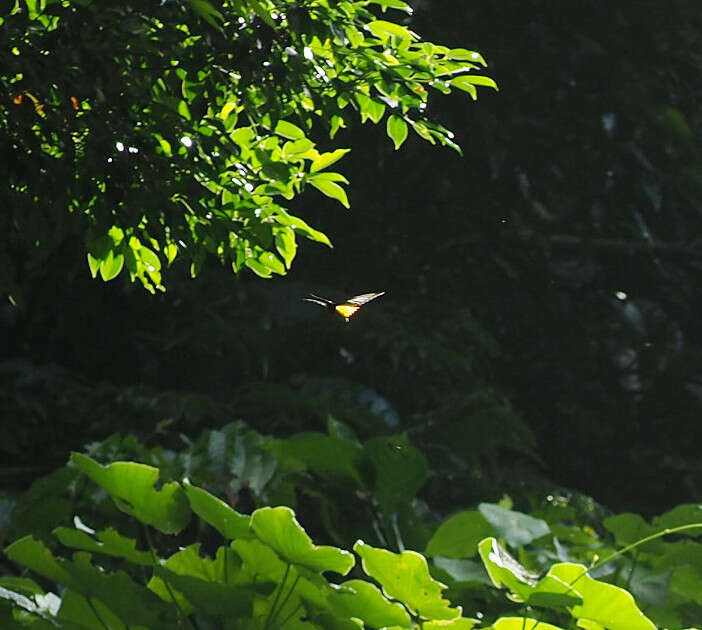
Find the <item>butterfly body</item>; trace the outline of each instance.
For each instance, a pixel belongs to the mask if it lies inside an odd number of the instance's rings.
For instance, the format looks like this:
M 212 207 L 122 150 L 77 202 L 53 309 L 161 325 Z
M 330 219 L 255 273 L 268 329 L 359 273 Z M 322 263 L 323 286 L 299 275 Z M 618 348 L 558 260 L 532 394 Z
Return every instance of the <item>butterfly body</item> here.
M 303 298 L 303 300 L 317 304 L 342 317 L 348 322 L 352 316 L 356 314 L 360 308 L 370 301 L 385 294 L 385 291 L 358 295 L 339 302 L 335 302 L 312 294 L 310 298 Z

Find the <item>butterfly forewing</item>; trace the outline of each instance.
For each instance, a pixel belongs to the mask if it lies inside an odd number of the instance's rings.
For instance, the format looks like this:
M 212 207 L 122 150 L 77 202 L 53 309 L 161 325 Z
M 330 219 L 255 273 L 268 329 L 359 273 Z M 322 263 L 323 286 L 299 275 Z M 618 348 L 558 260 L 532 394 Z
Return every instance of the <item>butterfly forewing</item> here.
M 382 296 L 386 292 L 377 292 L 375 293 L 368 293 L 355 296 L 346 300 L 345 304 L 351 304 L 356 305 L 359 307 L 378 297 Z

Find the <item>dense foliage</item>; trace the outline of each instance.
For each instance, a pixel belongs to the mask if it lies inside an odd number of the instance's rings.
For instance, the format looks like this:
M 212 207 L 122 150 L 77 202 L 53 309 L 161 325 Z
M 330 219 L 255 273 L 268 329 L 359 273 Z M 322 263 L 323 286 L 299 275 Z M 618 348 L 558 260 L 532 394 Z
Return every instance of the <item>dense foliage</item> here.
M 405 549 L 401 538 L 409 525 L 395 522 L 397 553 L 357 540 L 353 546 L 354 555 L 338 547 L 314 545 L 289 507 L 260 507 L 247 516 L 197 485 L 160 478 L 159 468 L 124 461 L 102 466 L 92 458 L 75 453 L 63 478 L 52 483 L 54 491 L 62 487 L 94 512 L 90 517 L 76 515 L 71 526 L 60 525 L 44 536 L 26 535 L 6 547 L 6 556 L 51 583 L 63 585 L 59 596 L 28 576 L 0 578 L 0 612 L 4 628 L 196 628 L 294 628 L 311 630 L 347 628 L 456 628 L 490 627 L 494 629 L 586 627 L 591 629 L 654 630 L 657 626 L 674 627 L 702 621 L 699 593 L 702 582 L 702 546 L 695 541 L 661 542 L 661 535 L 699 530 L 700 506 L 681 506 L 649 523 L 630 513 L 603 520 L 606 536 L 600 536 L 563 497 L 552 497 L 531 516 L 496 504 L 482 503 L 476 509 L 456 513 L 440 525 L 422 546 L 425 555 Z M 359 446 L 347 436 L 301 434 L 275 444 L 270 452 L 296 470 L 345 481 L 349 489 L 363 487 Z M 250 433 L 237 432 L 238 456 L 228 461 L 236 468 L 252 461 Z M 372 484 L 369 505 L 386 509 L 388 479 L 380 474 Z M 402 473 L 393 482 L 412 477 L 415 464 L 409 456 L 398 463 Z M 261 482 L 261 461 L 247 470 L 252 487 Z M 325 572 L 347 577 L 358 556 L 361 564 L 346 581 L 325 578 Z M 82 484 L 82 472 L 103 489 L 99 494 Z M 242 477 L 231 466 L 228 471 L 235 484 Z M 378 449 L 367 443 L 362 447 L 370 457 Z M 211 438 L 211 456 L 222 456 Z M 616 552 L 610 545 L 615 542 L 626 547 Z M 495 589 L 507 589 L 507 600 Z M 60 549 L 71 550 L 70 560 Z M 507 549 L 518 552 L 519 562 Z
M 151 291 L 163 288 L 162 267 L 185 255 L 195 277 L 209 254 L 238 270 L 245 266 L 264 277 L 285 273 L 296 253 L 298 234 L 329 245 L 327 237 L 290 212 L 287 204 L 309 185 L 348 207 L 344 175 L 327 169 L 348 151 L 340 148 L 320 152 L 311 138 L 325 129 L 331 138 L 355 116 L 384 123 L 397 148 L 412 129 L 424 139 L 456 147 L 449 131 L 427 119 L 425 112 L 429 91 L 463 90 L 477 97 L 476 85 L 496 86 L 491 79 L 471 72 L 485 63 L 479 52 L 434 45 L 400 24 L 376 17 L 370 6 L 409 12 L 411 7 L 400 0 L 316 1 L 300 3 L 289 0 L 238 0 L 215 5 L 206 0 L 170 0 L 157 5 L 117 2 L 20 0 L 10 4 L 2 21 L 0 143 L 4 156 L 2 203 L 12 210 L 4 215 L 2 256 L 13 264 L 4 267 L 0 290 L 16 292 L 27 270 L 42 264 L 67 236 L 86 237 L 91 273 L 111 281 L 124 269 Z

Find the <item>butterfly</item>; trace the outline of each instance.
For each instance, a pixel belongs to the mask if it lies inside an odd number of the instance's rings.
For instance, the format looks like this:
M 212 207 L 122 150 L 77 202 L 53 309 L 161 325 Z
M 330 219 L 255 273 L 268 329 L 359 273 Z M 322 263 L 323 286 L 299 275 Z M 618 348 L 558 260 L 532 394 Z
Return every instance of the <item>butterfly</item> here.
M 384 291 L 358 295 L 339 302 L 334 302 L 330 300 L 311 294 L 311 298 L 303 298 L 303 300 L 317 304 L 332 312 L 337 314 L 344 318 L 346 322 L 349 322 L 350 318 L 358 312 L 359 309 L 367 303 L 385 294 Z

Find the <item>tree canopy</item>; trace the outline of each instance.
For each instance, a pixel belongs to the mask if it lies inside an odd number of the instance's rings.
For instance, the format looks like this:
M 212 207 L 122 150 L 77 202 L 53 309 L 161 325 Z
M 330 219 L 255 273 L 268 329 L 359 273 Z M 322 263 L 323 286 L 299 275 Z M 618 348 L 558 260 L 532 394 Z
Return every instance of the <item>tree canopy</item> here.
M 383 124 L 397 148 L 404 142 L 410 129 L 427 141 L 456 147 L 451 132 L 429 119 L 426 110 L 429 92 L 462 90 L 477 98 L 477 85 L 497 87 L 493 80 L 474 72 L 486 63 L 479 53 L 425 42 L 408 27 L 371 11 L 411 14 L 410 6 L 400 0 L 326 1 L 238 0 L 215 6 L 207 0 L 171 0 L 157 4 L 44 1 L 11 3 L 2 24 L 2 141 L 5 157 L 3 203 L 12 211 L 5 216 L 3 247 L 14 265 L 4 268 L 4 290 L 20 279 L 25 267 L 40 265 L 66 235 L 85 235 L 91 273 L 110 281 L 124 269 L 151 291 L 163 287 L 162 269 L 180 255 L 186 258 L 195 277 L 209 254 L 239 271 L 244 266 L 264 277 L 286 273 L 295 255 L 299 235 L 330 246 L 330 239 L 289 209 L 297 196 L 309 185 L 347 207 L 346 177 L 330 169 L 348 149 L 320 146 L 325 134 L 331 138 L 355 116 Z

